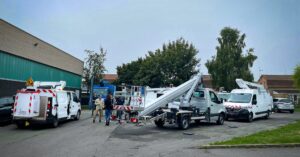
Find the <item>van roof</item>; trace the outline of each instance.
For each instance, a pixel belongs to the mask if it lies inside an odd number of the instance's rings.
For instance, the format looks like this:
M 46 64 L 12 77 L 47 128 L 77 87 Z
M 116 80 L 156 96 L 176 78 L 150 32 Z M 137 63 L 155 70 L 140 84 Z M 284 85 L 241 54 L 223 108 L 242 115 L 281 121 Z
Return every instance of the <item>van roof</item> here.
M 256 89 L 234 89 L 230 92 L 233 93 L 251 93 L 251 94 L 255 92 L 256 91 L 258 90 Z

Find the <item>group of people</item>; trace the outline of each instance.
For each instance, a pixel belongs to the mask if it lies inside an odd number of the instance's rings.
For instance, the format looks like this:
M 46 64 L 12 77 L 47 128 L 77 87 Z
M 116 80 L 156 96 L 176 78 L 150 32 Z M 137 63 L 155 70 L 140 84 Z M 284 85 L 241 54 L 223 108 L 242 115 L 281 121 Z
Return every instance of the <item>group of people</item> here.
M 105 100 L 102 100 L 101 96 L 98 96 L 97 98 L 96 94 L 94 94 L 93 101 L 94 106 L 93 109 L 93 122 L 94 124 L 97 116 L 98 114 L 99 118 L 99 121 L 100 123 L 103 116 L 103 110 L 105 110 L 105 125 L 108 126 L 109 126 L 110 122 L 110 118 L 112 113 L 113 107 L 113 99 L 111 94 L 108 94 Z

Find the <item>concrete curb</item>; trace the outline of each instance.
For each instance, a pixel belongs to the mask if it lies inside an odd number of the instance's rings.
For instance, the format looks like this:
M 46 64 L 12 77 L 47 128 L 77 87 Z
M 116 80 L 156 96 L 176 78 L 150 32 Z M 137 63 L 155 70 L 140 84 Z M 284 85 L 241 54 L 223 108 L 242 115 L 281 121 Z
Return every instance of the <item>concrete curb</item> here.
M 266 148 L 283 147 L 300 147 L 300 143 L 292 143 L 288 144 L 250 144 L 234 145 L 203 145 L 197 148 L 200 149 L 220 149 L 237 148 Z

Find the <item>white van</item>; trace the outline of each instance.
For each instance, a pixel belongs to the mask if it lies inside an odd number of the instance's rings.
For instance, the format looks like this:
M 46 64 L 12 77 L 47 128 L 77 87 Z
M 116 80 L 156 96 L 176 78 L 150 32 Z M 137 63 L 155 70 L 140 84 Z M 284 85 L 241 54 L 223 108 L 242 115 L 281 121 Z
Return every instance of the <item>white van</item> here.
M 269 118 L 270 115 L 273 107 L 273 101 L 271 95 L 266 91 L 262 85 L 245 81 L 241 79 L 236 79 L 237 84 L 238 84 L 241 89 L 234 89 L 232 90 L 228 99 L 227 102 L 224 102 L 225 108 L 226 106 L 227 115 L 226 119 L 230 118 L 239 119 L 245 119 L 250 122 L 254 119 L 257 118 L 262 117 Z
M 17 92 L 15 99 L 15 102 L 13 108 L 13 119 L 16 125 L 20 128 L 22 128 L 31 123 L 50 123 L 53 127 L 57 127 L 59 122 L 63 120 L 72 119 L 78 120 L 80 118 L 81 110 L 81 106 L 78 98 L 74 91 L 67 91 L 63 90 L 66 83 L 64 81 L 56 82 L 40 82 L 36 81 L 33 86 L 28 87 Z

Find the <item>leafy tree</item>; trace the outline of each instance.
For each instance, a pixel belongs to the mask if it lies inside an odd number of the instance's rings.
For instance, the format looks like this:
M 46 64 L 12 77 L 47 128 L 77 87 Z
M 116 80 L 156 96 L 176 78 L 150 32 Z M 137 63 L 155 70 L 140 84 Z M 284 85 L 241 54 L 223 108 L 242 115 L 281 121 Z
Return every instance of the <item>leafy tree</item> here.
M 253 66 L 253 62 L 257 59 L 257 56 L 253 55 L 254 49 L 252 48 L 246 50 L 247 54 L 243 54 L 243 51 L 246 46 L 245 41 L 246 35 L 244 34 L 240 35 L 240 33 L 237 29 L 229 28 L 231 27 L 226 27 L 221 30 L 220 35 L 217 40 L 219 44 L 216 48 L 217 53 L 216 56 L 213 56 L 212 59 L 207 61 L 205 65 L 208 69 L 208 71 L 211 75 L 213 80 L 212 81 L 214 88 L 224 87 L 225 90 L 229 91 L 237 87 L 235 80 L 237 78 L 241 78 L 248 81 L 253 81 L 253 75 L 249 69 Z
M 89 88 L 90 86 L 90 82 L 93 75 L 94 78 L 94 82 L 98 82 L 102 79 L 102 75 L 106 70 L 104 66 L 104 62 L 106 59 L 106 53 L 108 52 L 101 47 L 99 51 L 100 52 L 96 52 L 91 50 L 85 50 L 87 57 L 85 58 L 84 69 L 84 79 L 85 79 L 88 86 Z
M 176 40 L 163 45 L 161 49 L 158 49 L 153 52 L 149 51 L 145 58 L 140 58 L 136 61 L 126 64 L 117 67 L 117 71 L 119 78 L 119 83 L 126 83 L 138 85 L 147 85 L 151 87 L 157 87 L 168 86 L 172 84 L 176 86 L 188 80 L 194 74 L 198 72 L 195 68 L 199 61 L 196 57 L 198 50 L 191 44 L 182 38 Z
M 145 59 L 139 58 L 138 59 L 138 60 L 130 62 L 131 63 L 123 64 L 122 66 L 118 66 L 117 68 L 118 80 L 114 83 L 119 84 L 123 83 L 130 84 L 135 84 L 133 83 L 134 79 L 134 76 L 138 73 L 141 66 L 144 60 Z
M 300 90 L 300 65 L 297 65 L 294 70 L 294 73 L 292 77 L 293 77 L 294 83 L 296 87 Z

